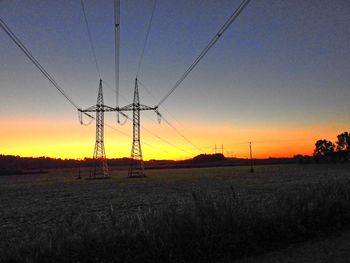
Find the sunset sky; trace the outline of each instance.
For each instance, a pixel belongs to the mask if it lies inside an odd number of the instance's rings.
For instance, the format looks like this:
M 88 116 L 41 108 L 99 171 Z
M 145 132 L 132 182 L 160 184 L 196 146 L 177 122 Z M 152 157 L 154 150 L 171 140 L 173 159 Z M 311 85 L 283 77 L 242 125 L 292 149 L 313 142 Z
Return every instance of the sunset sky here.
M 297 154 L 312 154 L 316 139 L 335 140 L 337 134 L 350 129 L 350 2 L 346 0 L 295 0 L 291 1 L 271 0 L 253 0 L 178 89 L 166 100 L 160 110 L 164 117 L 186 136 L 194 145 L 185 140 L 164 122 L 158 125 L 156 115 L 152 112 L 143 112 L 141 136 L 144 159 L 180 159 L 189 158 L 200 153 L 213 153 L 215 145 L 219 148 L 224 144 L 224 154 L 228 156 L 249 157 L 249 141 L 253 142 L 254 158 L 290 156 Z M 80 126 L 76 111 L 21 52 L 4 31 L 0 30 L 0 154 L 10 154 L 23 156 L 45 156 L 65 158 L 77 158 L 92 157 L 95 140 L 95 125 Z M 99 79 L 89 44 L 80 1 L 0 0 L 0 16 L 37 59 L 81 108 L 86 108 L 96 103 Z M 140 74 L 140 99 L 142 104 L 153 106 L 166 94 L 237 7 L 242 0 L 201 1 L 197 0 L 158 0 Z M 147 27 L 154 0 L 121 0 L 120 98 L 121 106 L 131 103 L 134 81 Z M 113 0 L 85 0 L 87 14 L 104 85 L 105 104 L 115 107 L 114 78 Z M 105 127 L 105 145 L 107 158 L 129 157 L 132 141 L 132 126 L 130 122 L 122 126 L 117 124 L 115 113 L 105 113 L 106 122 L 114 128 Z

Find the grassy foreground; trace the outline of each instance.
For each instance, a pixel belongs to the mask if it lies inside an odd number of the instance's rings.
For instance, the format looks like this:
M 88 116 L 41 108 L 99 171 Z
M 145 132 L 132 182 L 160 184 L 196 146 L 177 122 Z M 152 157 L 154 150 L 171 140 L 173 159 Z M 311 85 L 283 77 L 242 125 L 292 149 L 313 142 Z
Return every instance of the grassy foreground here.
M 235 189 L 231 188 L 219 196 L 211 196 L 204 193 L 194 193 L 192 200 L 179 207 L 169 207 L 144 211 L 120 219 L 112 206 L 110 207 L 108 220 L 106 221 L 97 216 L 71 213 L 65 216 L 64 222 L 59 224 L 52 230 L 46 233 L 33 230 L 29 235 L 30 242 L 7 243 L 6 239 L 2 239 L 0 246 L 0 262 L 222 262 L 226 262 L 239 258 L 258 254 L 317 236 L 338 230 L 350 225 L 350 181 L 342 182 L 327 180 L 299 188 L 292 192 L 275 194 L 271 197 L 257 202 L 247 201 L 239 196 Z

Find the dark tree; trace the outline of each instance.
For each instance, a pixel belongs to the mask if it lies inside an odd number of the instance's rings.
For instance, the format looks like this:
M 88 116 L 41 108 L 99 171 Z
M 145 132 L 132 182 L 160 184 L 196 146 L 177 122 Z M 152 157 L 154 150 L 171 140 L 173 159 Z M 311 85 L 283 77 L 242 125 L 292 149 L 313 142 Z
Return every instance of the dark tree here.
M 321 157 L 329 156 L 330 155 L 334 152 L 335 146 L 331 141 L 325 140 L 318 140 L 315 144 L 314 156 Z
M 350 150 L 350 134 L 347 132 L 343 132 L 337 136 L 338 141 L 336 141 L 337 149 L 337 151 L 345 151 L 349 152 Z

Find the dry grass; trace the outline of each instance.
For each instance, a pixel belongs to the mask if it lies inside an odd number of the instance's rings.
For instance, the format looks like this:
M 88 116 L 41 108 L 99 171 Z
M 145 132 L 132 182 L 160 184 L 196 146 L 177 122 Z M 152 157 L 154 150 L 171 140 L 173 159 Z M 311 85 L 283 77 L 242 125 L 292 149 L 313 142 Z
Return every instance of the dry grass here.
M 69 170 L 53 171 L 49 174 L 36 177 L 34 182 L 23 176 L 7 178 L 1 178 L 0 194 L 1 198 L 0 209 L 5 212 L 0 215 L 1 245 L 3 251 L 13 251 L 7 247 L 13 242 L 23 241 L 21 250 L 6 256 L 25 255 L 44 263 L 46 254 L 58 261 L 73 259 L 77 260 L 76 256 L 91 255 L 83 262 L 108 262 L 107 258 L 94 261 L 91 251 L 96 255 L 108 255 L 126 262 L 136 262 L 142 258 L 144 262 L 159 259 L 163 262 L 184 259 L 186 263 L 197 260 L 208 260 L 212 257 L 234 258 L 271 249 L 284 240 L 288 243 L 314 236 L 318 233 L 341 227 L 346 224 L 342 220 L 348 216 L 343 210 L 347 203 L 338 203 L 344 191 L 340 191 L 349 177 L 349 165 L 332 165 L 308 166 L 291 165 L 258 167 L 256 173 L 250 175 L 245 167 L 152 171 L 147 179 L 130 180 L 125 178 L 125 174 L 113 173 L 113 179 L 104 181 L 75 180 L 75 171 Z M 137 258 L 126 255 L 114 255 L 116 248 L 126 253 L 132 249 L 138 251 Z M 268 236 L 272 239 L 263 246 L 255 241 Z M 242 229 L 241 225 L 232 222 L 249 222 L 237 236 L 237 229 Z M 311 223 L 310 232 L 305 232 L 305 226 Z M 230 247 L 229 251 L 222 251 L 222 247 Z M 207 255 L 202 251 L 212 251 Z M 310 218 L 320 219 L 313 222 Z M 276 222 L 283 222 L 280 227 Z M 256 225 L 265 226 L 257 229 Z M 232 231 L 231 235 L 223 234 Z M 257 222 L 254 218 L 261 218 Z M 331 225 L 324 225 L 329 221 Z

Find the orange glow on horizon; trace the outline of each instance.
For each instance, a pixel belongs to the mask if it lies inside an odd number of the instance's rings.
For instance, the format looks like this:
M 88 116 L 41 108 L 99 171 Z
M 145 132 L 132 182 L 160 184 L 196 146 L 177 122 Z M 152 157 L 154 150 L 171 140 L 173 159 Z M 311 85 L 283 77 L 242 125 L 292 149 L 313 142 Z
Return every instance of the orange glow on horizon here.
M 144 121 L 143 125 L 150 131 L 165 139 L 168 143 L 161 140 L 141 129 L 142 148 L 144 160 L 157 159 L 169 159 L 178 160 L 190 158 L 201 153 L 214 153 L 214 146 L 217 145 L 217 152 L 221 152 L 221 145 L 224 144 L 224 155 L 228 157 L 249 158 L 249 141 L 252 141 L 254 158 L 283 157 L 291 157 L 296 154 L 311 155 L 314 148 L 315 140 L 324 138 L 335 141 L 336 135 L 346 130 L 330 125 L 326 127 L 281 127 L 259 124 L 253 127 L 246 124 L 240 124 L 222 123 L 213 125 L 212 123 L 200 122 L 195 123 L 187 121 L 183 122 L 179 128 L 201 151 L 187 142 L 164 123 L 160 125 L 152 122 Z M 36 157 L 45 156 L 55 158 L 71 158 L 75 159 L 87 157 L 92 157 L 95 137 L 95 124 L 85 127 L 78 124 L 76 120 L 57 120 L 27 119 L 2 120 L 2 128 L 0 132 L 1 144 L 0 154 L 16 155 L 27 157 Z M 127 137 L 105 126 L 105 145 L 107 158 L 121 158 L 130 156 L 132 128 L 129 122 L 126 126 L 113 125 L 115 128 L 131 136 Z

